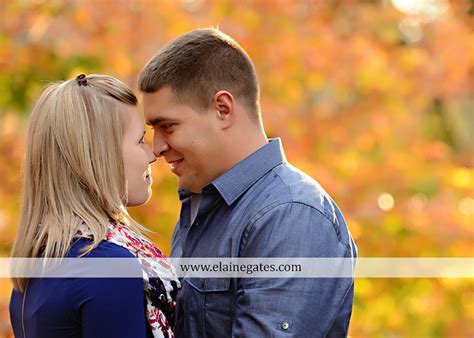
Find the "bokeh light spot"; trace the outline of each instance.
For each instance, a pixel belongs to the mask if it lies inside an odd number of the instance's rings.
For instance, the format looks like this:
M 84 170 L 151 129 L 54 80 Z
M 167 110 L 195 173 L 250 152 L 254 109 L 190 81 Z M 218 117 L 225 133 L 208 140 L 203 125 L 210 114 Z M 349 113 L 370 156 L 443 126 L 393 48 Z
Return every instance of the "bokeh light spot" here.
M 391 210 L 394 206 L 394 199 L 392 195 L 388 193 L 382 193 L 378 198 L 378 204 L 379 208 L 383 210 L 383 211 L 387 211 Z
M 470 216 L 474 214 L 474 199 L 469 197 L 465 197 L 467 198 L 464 198 L 459 202 L 458 207 L 459 210 L 463 215 Z

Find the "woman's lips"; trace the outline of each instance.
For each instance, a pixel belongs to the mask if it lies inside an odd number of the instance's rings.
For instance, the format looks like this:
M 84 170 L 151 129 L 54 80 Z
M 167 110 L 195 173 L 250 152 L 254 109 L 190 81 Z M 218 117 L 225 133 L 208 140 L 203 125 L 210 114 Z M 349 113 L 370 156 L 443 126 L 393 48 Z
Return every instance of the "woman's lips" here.
M 146 173 L 145 171 L 144 177 L 145 181 L 150 184 L 152 183 L 152 178 L 151 173 L 152 172 L 148 171 Z
M 147 176 L 145 179 L 148 184 L 151 185 L 153 181 L 151 176 Z

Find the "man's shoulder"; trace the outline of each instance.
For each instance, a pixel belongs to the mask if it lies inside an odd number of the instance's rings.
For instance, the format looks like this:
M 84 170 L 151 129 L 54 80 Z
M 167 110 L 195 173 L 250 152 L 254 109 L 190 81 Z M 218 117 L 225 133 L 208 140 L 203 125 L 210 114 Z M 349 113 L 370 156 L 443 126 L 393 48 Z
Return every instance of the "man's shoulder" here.
M 275 174 L 281 179 L 281 183 L 289 189 L 289 192 L 293 201 L 311 204 L 315 202 L 319 202 L 321 197 L 327 196 L 327 193 L 317 180 L 306 173 L 287 162 L 275 168 Z
M 285 161 L 271 170 L 268 174 L 255 188 L 255 194 L 259 200 L 257 205 L 259 210 L 272 208 L 272 206 L 276 206 L 284 204 L 302 204 L 308 207 L 316 209 L 328 218 L 334 219 L 334 209 L 337 207 L 329 195 L 319 183 L 313 178 L 304 172 Z

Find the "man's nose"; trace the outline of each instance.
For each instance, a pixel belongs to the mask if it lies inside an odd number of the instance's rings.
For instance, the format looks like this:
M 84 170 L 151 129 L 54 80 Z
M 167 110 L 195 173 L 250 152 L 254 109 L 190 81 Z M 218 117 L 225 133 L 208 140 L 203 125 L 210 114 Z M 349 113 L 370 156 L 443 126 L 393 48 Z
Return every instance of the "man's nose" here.
M 156 157 L 160 157 L 164 155 L 169 149 L 170 151 L 170 147 L 168 144 L 164 139 L 157 137 L 156 136 L 153 145 L 153 152 Z

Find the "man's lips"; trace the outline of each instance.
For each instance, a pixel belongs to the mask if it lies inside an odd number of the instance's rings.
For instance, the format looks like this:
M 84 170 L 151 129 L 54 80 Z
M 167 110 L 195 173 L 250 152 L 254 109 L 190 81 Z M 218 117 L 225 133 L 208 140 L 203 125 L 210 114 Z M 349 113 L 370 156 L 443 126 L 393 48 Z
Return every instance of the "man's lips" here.
M 178 160 L 167 161 L 171 166 L 171 171 L 175 173 L 176 170 L 179 165 L 183 160 L 184 159 L 176 159 Z

